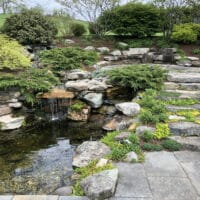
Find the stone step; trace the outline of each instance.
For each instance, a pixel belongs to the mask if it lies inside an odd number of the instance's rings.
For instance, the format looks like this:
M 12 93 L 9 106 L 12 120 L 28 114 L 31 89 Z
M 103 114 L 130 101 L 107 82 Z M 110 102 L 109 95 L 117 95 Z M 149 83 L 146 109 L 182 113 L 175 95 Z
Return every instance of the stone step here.
M 173 98 L 186 99 L 190 98 L 198 100 L 200 100 L 200 91 L 196 91 L 182 90 L 166 90 L 166 92 L 170 94 L 174 94 L 173 97 Z
M 182 90 L 195 91 L 199 91 L 200 89 L 200 83 L 181 83 L 169 82 L 165 82 L 164 85 L 164 89 L 169 90 Z
M 193 104 L 195 105 L 185 106 L 181 106 L 167 105 L 166 107 L 168 111 L 173 112 L 187 110 L 200 110 L 200 104 Z
M 170 72 L 167 77 L 167 79 L 169 82 L 182 83 L 200 83 L 200 73 L 182 73 L 174 72 Z
M 170 131 L 173 135 L 178 136 L 200 136 L 200 124 L 198 124 L 191 122 L 177 122 L 173 123 L 170 123 L 169 125 Z
M 177 65 L 161 65 L 163 64 L 159 65 L 160 67 L 169 71 L 170 72 L 178 72 L 193 73 L 200 73 L 200 68 L 194 67 L 188 67 Z
M 200 151 L 200 137 L 186 137 L 176 136 L 172 136 L 174 137 L 170 137 L 170 139 L 174 140 L 181 144 L 182 144 L 183 148 L 188 149 L 186 150 L 196 151 Z

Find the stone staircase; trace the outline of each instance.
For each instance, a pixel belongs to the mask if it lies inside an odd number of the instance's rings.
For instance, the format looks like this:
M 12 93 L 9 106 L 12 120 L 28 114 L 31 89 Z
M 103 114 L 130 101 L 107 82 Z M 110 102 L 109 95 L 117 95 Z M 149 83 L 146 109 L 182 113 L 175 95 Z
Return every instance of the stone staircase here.
M 164 91 L 166 92 L 165 97 L 167 99 L 181 99 L 179 100 L 188 99 L 193 99 L 197 102 L 195 104 L 191 103 L 190 105 L 167 105 L 167 110 L 172 114 L 176 115 L 177 112 L 181 112 L 186 111 L 184 112 L 188 113 L 192 111 L 195 112 L 199 112 L 200 110 L 200 68 L 194 67 L 186 67 L 175 65 L 167 65 L 161 67 L 168 70 L 167 80 L 164 85 Z M 172 121 L 168 124 L 171 132 L 174 136 L 171 138 L 182 144 L 185 148 L 191 150 L 196 151 L 200 151 L 200 123 L 193 121 L 181 120 L 185 118 L 179 115 L 179 120 Z M 200 118 L 200 113 L 195 116 L 197 122 Z

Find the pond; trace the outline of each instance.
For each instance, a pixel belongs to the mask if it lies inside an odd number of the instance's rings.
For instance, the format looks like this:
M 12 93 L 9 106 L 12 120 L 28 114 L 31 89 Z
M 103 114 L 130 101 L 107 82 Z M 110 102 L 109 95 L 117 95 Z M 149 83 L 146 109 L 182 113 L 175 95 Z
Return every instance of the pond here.
M 101 120 L 94 119 L 88 123 L 81 123 L 64 121 L 60 121 L 40 124 L 32 128 L 19 130 L 10 132 L 0 132 L 0 194 L 51 194 L 56 189 L 65 185 L 71 185 L 69 177 L 73 174 L 72 164 L 73 150 L 75 146 L 85 140 L 95 140 L 101 137 L 104 133 L 101 128 L 102 126 Z

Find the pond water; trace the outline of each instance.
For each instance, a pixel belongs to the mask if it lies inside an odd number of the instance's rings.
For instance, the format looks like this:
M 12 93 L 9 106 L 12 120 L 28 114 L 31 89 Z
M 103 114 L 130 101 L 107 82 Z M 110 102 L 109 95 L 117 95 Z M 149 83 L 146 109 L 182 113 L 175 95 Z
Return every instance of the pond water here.
M 8 132 L 0 132 L 0 194 L 51 194 L 56 189 L 65 185 L 70 185 L 70 181 L 69 177 L 73 174 L 72 165 L 73 147 L 85 140 L 95 140 L 99 138 L 104 134 L 101 128 L 103 124 L 98 120 L 93 120 L 92 122 L 86 123 L 80 123 L 63 121 L 48 123 L 44 123 L 32 128 Z

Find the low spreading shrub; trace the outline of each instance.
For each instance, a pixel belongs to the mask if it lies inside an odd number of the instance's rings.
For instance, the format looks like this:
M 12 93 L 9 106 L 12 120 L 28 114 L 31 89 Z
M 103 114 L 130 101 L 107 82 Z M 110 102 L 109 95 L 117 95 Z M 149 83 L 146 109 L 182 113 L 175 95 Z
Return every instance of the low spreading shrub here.
M 198 55 L 199 53 L 200 55 L 200 49 L 195 49 L 194 48 L 193 53 Z
M 144 131 L 141 136 L 141 139 L 145 142 L 149 142 L 153 140 L 154 138 L 153 133 L 149 131 Z
M 4 33 L 11 37 L 12 38 L 14 38 L 23 44 L 40 45 L 46 45 L 50 44 L 56 35 L 57 34 L 57 30 L 55 25 L 48 17 L 44 16 L 42 12 L 36 9 L 32 9 L 28 10 L 29 9 L 25 9 L 20 13 L 14 14 L 7 18 L 2 28 L 3 33 Z
M 98 59 L 98 55 L 96 52 L 90 51 L 84 51 L 83 49 L 79 48 L 74 48 L 70 47 L 72 48 L 57 48 L 49 50 L 43 51 L 42 51 L 39 56 L 42 64 L 45 66 L 51 67 L 52 69 L 56 71 L 63 70 L 69 70 L 79 68 L 85 65 L 91 65 L 95 63 Z
M 130 89 L 133 93 L 143 90 L 151 88 L 154 89 L 161 89 L 163 82 L 165 78 L 165 71 L 159 67 L 154 67 L 147 65 L 134 65 L 134 66 L 119 68 L 108 71 L 107 74 L 109 75 L 111 83 L 114 85 L 126 88 L 126 89 Z
M 179 143 L 173 140 L 169 139 L 165 140 L 163 140 L 162 143 L 161 143 L 164 148 L 170 151 L 180 151 L 182 149 L 182 145 Z
M 142 145 L 142 149 L 146 151 L 162 151 L 163 149 L 164 148 L 160 145 L 158 144 L 146 143 L 145 143 Z
M 86 33 L 87 30 L 86 29 L 84 25 L 80 23 L 73 23 L 71 26 L 71 28 L 73 35 L 79 37 Z
M 16 74 L 6 73 L 2 73 L 0 76 L 0 87 L 1 89 L 5 89 L 11 87 L 18 87 L 20 90 L 22 95 L 24 96 L 27 103 L 35 103 L 36 99 L 36 95 L 37 93 L 49 91 L 52 87 L 59 83 L 59 80 L 50 72 L 44 69 L 40 69 L 30 68 L 30 69 L 20 72 Z
M 17 41 L 13 40 L 8 37 L 4 35 L 0 35 L 0 70 L 6 68 L 12 70 L 20 69 L 29 67 L 30 66 L 31 66 L 30 58 L 28 56 L 25 50 Z

